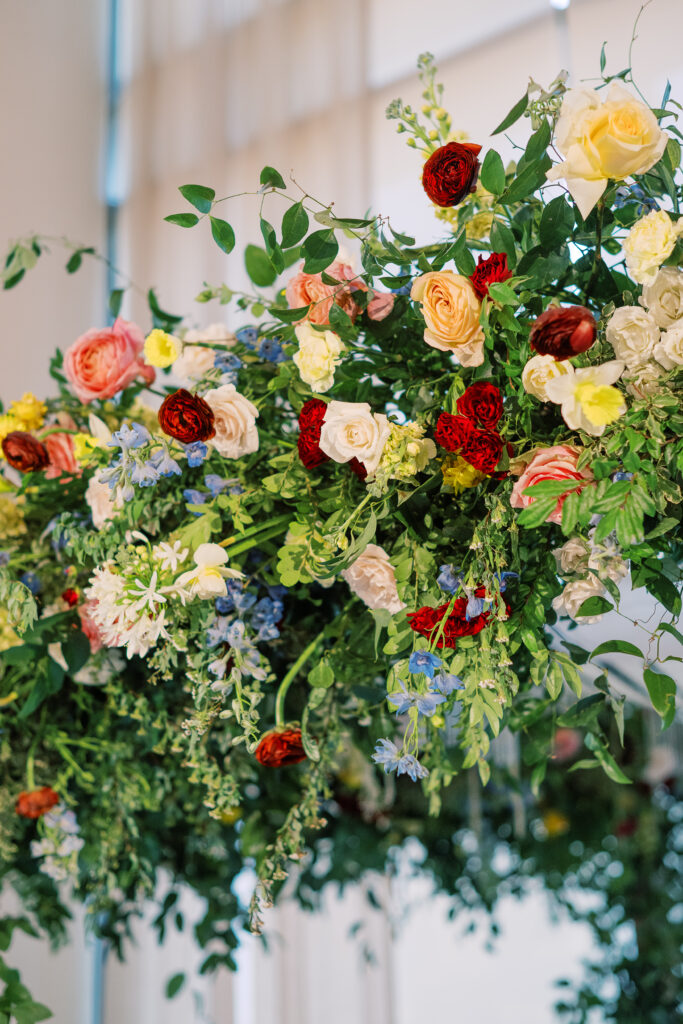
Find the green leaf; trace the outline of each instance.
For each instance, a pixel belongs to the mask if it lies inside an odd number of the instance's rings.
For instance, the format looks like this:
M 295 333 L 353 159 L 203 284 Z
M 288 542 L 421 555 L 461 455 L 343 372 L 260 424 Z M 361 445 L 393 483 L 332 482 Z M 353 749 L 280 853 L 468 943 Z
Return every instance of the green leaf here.
M 522 493 L 532 497 L 539 497 L 550 496 L 557 497 L 581 485 L 574 481 L 562 480 L 547 480 L 530 486 L 524 489 Z
M 499 195 L 505 190 L 505 170 L 502 159 L 497 151 L 493 150 L 489 150 L 486 155 L 479 175 L 479 179 L 484 188 L 495 195 Z
M 222 250 L 226 253 L 230 253 L 233 249 L 235 245 L 235 235 L 232 226 L 224 220 L 211 216 L 210 219 L 212 235 L 215 241 Z
M 11 1009 L 12 1015 L 17 1024 L 36 1024 L 53 1016 L 52 1011 L 44 1005 L 30 1000 L 14 1004 Z
M 546 171 L 551 167 L 551 161 L 546 155 L 544 158 L 529 165 L 515 177 L 500 198 L 501 204 L 511 204 L 521 202 L 538 189 L 546 180 Z
M 196 214 L 190 213 L 180 213 L 171 215 L 165 217 L 164 220 L 168 222 L 184 228 L 189 228 L 194 226 L 198 223 L 199 218 Z
M 515 240 L 514 235 L 507 225 L 494 221 L 491 228 L 490 236 L 491 244 L 493 251 L 507 254 L 509 269 L 514 269 L 517 261 L 516 257 Z
M 654 672 L 650 669 L 645 669 L 643 674 L 645 683 L 654 709 L 663 720 L 663 728 L 668 728 L 673 722 L 675 715 L 676 682 L 673 678 L 662 673 Z
M 337 303 L 333 303 L 330 309 L 329 318 L 329 322 L 334 331 L 339 335 L 342 340 L 350 340 L 356 336 L 356 331 L 350 316 Z
M 597 719 L 603 707 L 605 699 L 603 695 L 598 693 L 580 700 L 557 718 L 557 724 L 562 727 L 571 728 L 581 728 L 593 724 Z
M 594 754 L 607 776 L 613 781 L 622 784 L 630 784 L 631 780 L 627 777 L 607 749 L 603 741 L 593 733 L 588 733 L 585 738 L 586 745 Z
M 582 603 L 576 614 L 577 619 L 583 616 L 597 616 L 613 610 L 613 605 L 603 597 L 597 596 L 589 598 Z
M 96 251 L 91 247 L 86 248 L 80 248 L 73 252 L 66 265 L 67 272 L 71 274 L 77 271 L 81 264 L 83 254 L 92 254 Z
M 62 642 L 62 652 L 69 668 L 71 674 L 77 673 L 88 661 L 91 653 L 90 642 L 83 632 L 79 632 L 72 633 L 66 641 Z
M 179 191 L 187 201 L 202 213 L 205 214 L 210 211 L 215 195 L 215 190 L 209 187 L 193 184 L 179 186 Z
M 124 289 L 115 289 L 110 292 L 108 304 L 109 311 L 112 317 L 114 318 L 118 317 L 122 303 L 124 293 Z
M 303 205 L 303 202 L 299 202 L 290 207 L 285 213 L 282 220 L 282 246 L 288 248 L 298 244 L 306 234 L 309 224 L 309 220 L 308 215 Z
M 556 662 L 552 662 L 549 666 L 545 681 L 545 685 L 549 695 L 553 701 L 557 699 L 562 691 L 563 685 L 563 677 L 559 666 Z
M 186 976 L 184 972 L 180 972 L 173 975 L 168 981 L 166 985 L 166 997 L 171 1000 L 180 991 L 184 984 L 186 979 Z
M 309 310 L 310 306 L 298 307 L 292 309 L 288 308 L 271 306 L 268 311 L 284 323 L 296 323 L 304 318 Z
M 305 259 L 304 268 L 305 273 L 315 274 L 327 268 L 334 260 L 338 253 L 338 244 L 333 231 L 329 228 L 311 233 L 302 244 L 302 254 Z
M 563 194 L 551 200 L 543 210 L 539 226 L 539 235 L 541 244 L 545 249 L 552 250 L 562 245 L 572 234 L 574 226 L 574 214 L 573 209 L 567 202 Z
M 496 135 L 504 131 L 517 121 L 523 115 L 527 108 L 528 104 L 528 92 L 525 92 L 524 96 L 515 104 L 500 124 L 494 130 L 491 134 Z
M 535 499 L 531 504 L 522 510 L 517 519 L 518 525 L 530 528 L 534 528 L 539 526 L 546 521 L 548 517 L 554 510 L 557 504 L 557 497 L 549 496 Z
M 619 640 L 612 640 L 601 643 L 590 655 L 591 659 L 598 657 L 605 654 L 616 653 L 621 653 L 626 654 L 643 659 L 644 656 L 638 647 L 630 642 Z
M 248 274 L 253 283 L 259 287 L 266 287 L 273 284 L 277 277 L 277 273 L 264 249 L 255 245 L 250 244 L 246 246 L 244 257 L 245 266 Z
M 281 174 L 274 168 L 270 166 L 265 166 L 262 170 L 260 176 L 260 184 L 266 188 L 271 187 L 286 190 L 286 184 Z
M 326 659 L 322 659 L 308 674 L 308 681 L 313 688 L 328 688 L 334 683 L 334 671 L 330 666 Z
M 154 289 L 150 289 L 147 294 L 147 298 L 153 322 L 153 326 L 172 332 L 174 327 L 178 324 L 182 322 L 182 316 L 177 316 L 162 310 L 158 302 Z

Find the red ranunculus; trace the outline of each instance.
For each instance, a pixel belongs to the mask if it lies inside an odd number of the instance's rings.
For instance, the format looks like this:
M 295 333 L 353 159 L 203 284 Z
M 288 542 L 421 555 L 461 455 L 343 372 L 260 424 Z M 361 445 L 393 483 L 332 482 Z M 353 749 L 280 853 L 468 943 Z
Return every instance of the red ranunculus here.
M 79 595 L 78 591 L 73 588 L 67 588 L 61 595 L 62 599 L 71 607 L 75 606 L 79 600 Z
M 431 201 L 441 207 L 453 207 L 464 199 L 467 194 L 475 190 L 477 181 L 479 165 L 477 157 L 481 149 L 478 144 L 450 142 L 436 150 L 425 163 L 422 178 L 423 188 Z
M 488 289 L 490 284 L 503 282 L 513 276 L 507 265 L 507 253 L 493 253 L 485 258 L 479 255 L 477 267 L 470 276 L 470 280 L 478 297 L 482 300 L 488 293 Z
M 461 449 L 461 456 L 476 469 L 488 475 L 493 474 L 501 458 L 504 442 L 496 431 L 473 428 Z
M 443 411 L 437 422 L 435 433 L 436 440 L 442 447 L 451 452 L 458 452 L 467 442 L 472 432 L 475 428 L 471 421 L 463 415 L 454 415 Z
M 31 434 L 24 431 L 12 431 L 3 438 L 1 446 L 3 454 L 10 466 L 24 473 L 45 469 L 49 464 L 49 455 L 46 447 Z
M 306 759 L 306 754 L 303 747 L 301 730 L 297 728 L 274 729 L 264 735 L 257 746 L 254 752 L 256 759 L 263 765 L 269 767 L 281 767 L 296 764 Z
M 324 401 L 317 399 L 309 399 L 304 403 L 298 418 L 300 432 L 297 442 L 298 453 L 302 464 L 307 468 L 314 468 L 323 463 L 329 461 L 329 457 L 320 449 L 319 444 L 321 429 L 327 406 Z
M 486 611 L 467 620 L 466 613 L 468 601 L 467 596 L 456 599 L 443 627 L 443 631 L 436 644 L 439 649 L 456 647 L 456 642 L 459 637 L 475 635 L 485 628 L 490 618 L 490 613 Z M 431 641 L 435 630 L 441 623 L 449 608 L 451 602 L 447 602 L 436 608 L 426 606 L 407 616 L 410 626 L 413 630 Z M 478 588 L 475 592 L 475 596 L 483 597 L 485 593 L 484 588 Z
M 35 790 L 21 792 L 15 804 L 16 813 L 24 817 L 35 820 L 47 812 L 59 802 L 59 796 L 51 787 L 47 786 Z
M 215 436 L 214 411 L 204 399 L 182 388 L 165 398 L 158 412 L 159 424 L 164 432 L 184 444 L 208 440 Z
M 564 307 L 550 306 L 537 318 L 531 329 L 529 339 L 531 347 L 540 354 L 553 356 L 557 361 L 568 359 L 589 349 L 595 341 L 597 333 L 597 325 L 592 313 L 584 306 L 575 305 Z
M 485 428 L 491 429 L 495 428 L 503 413 L 503 400 L 500 390 L 494 385 L 486 381 L 481 381 L 473 384 L 467 388 L 463 395 L 458 398 L 456 402 L 458 413 L 470 419 Z

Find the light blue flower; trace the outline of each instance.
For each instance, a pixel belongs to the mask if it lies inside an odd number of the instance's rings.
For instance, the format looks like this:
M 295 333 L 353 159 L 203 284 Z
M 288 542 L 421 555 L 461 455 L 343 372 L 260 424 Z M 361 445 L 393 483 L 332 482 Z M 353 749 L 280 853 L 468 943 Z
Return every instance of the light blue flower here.
M 135 462 L 130 473 L 130 482 L 140 487 L 150 486 L 156 483 L 159 479 L 159 473 L 151 461 L 143 463 L 141 462 Z
M 446 698 L 452 694 L 455 690 L 465 688 L 462 680 L 456 675 L 445 673 L 440 673 L 434 676 L 430 688 L 442 694 Z
M 267 337 L 262 340 L 259 350 L 259 354 L 260 358 L 277 364 L 286 360 L 287 357 L 284 352 L 278 339 Z
M 120 429 L 112 435 L 112 440 L 109 444 L 110 447 L 117 447 L 125 451 L 138 448 L 151 440 L 151 436 L 148 430 L 142 425 L 134 421 L 129 427 L 127 424 L 122 425 Z
M 515 572 L 505 572 L 494 574 L 494 578 L 498 581 L 501 594 L 507 590 L 507 580 L 509 579 L 518 578 L 519 574 Z
M 11 555 L 9 551 L 3 549 L 0 553 L 0 566 L 5 566 L 9 564 Z
M 242 592 L 234 595 L 234 605 L 237 612 L 243 614 L 251 608 L 256 603 L 257 597 L 252 593 L 246 592 Z
M 203 492 L 193 489 L 188 488 L 183 490 L 183 497 L 188 504 L 197 505 L 202 505 L 206 503 L 208 499 L 208 495 Z
M 623 471 L 619 471 L 613 474 L 612 479 L 615 482 L 629 481 L 633 478 L 633 473 Z
M 483 599 L 470 595 L 468 598 L 465 614 L 466 621 L 471 621 L 471 619 L 476 618 L 484 613 L 485 604 Z
M 151 457 L 148 463 L 156 469 L 160 476 L 165 477 L 169 477 L 173 475 L 182 475 L 181 469 L 177 462 L 173 459 L 167 449 L 163 448 L 155 452 Z
M 196 441 L 191 444 L 183 446 L 189 466 L 194 468 L 202 464 L 208 455 L 208 446 L 201 441 Z
M 211 649 L 221 644 L 228 643 L 228 631 L 231 623 L 228 617 L 218 616 L 206 631 L 206 646 Z
M 396 770 L 397 775 L 406 774 L 414 781 L 425 777 L 430 773 L 412 754 L 402 754 L 393 742 L 387 739 L 379 739 L 372 757 L 375 763 L 384 765 L 385 774 Z
M 435 670 L 442 665 L 442 659 L 430 652 L 425 650 L 416 650 L 410 655 L 408 666 L 410 672 L 414 674 L 423 673 L 431 679 L 434 675 Z
M 252 326 L 242 328 L 236 332 L 237 339 L 248 348 L 255 348 L 258 342 L 259 333 L 257 328 Z
M 221 477 L 216 474 L 206 474 L 204 478 L 204 482 L 211 492 L 211 494 L 215 497 L 220 494 L 224 490 L 229 487 L 232 481 Z
M 404 714 L 413 707 L 417 708 L 419 714 L 429 717 L 433 715 L 437 707 L 446 701 L 446 696 L 441 693 L 430 691 L 424 693 L 408 690 L 401 690 L 389 694 L 387 699 L 396 709 L 396 714 Z
M 461 587 L 464 579 L 463 574 L 459 572 L 458 567 L 447 564 L 440 566 L 440 573 L 437 579 L 437 583 L 440 588 L 448 593 L 455 594 Z
M 217 612 L 222 615 L 234 610 L 235 606 L 234 600 L 237 595 L 241 594 L 243 585 L 241 580 L 237 579 L 227 579 L 226 584 L 227 592 L 226 596 L 216 598 L 214 603 Z

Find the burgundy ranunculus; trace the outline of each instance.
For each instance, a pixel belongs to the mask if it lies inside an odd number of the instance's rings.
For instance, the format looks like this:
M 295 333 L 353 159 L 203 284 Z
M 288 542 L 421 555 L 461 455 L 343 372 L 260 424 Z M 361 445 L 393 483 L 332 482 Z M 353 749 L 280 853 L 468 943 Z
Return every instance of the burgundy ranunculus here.
M 472 432 L 475 428 L 470 420 L 466 416 L 442 412 L 437 422 L 435 433 L 436 440 L 442 447 L 451 452 L 458 452 L 466 443 Z
M 367 476 L 367 470 L 363 463 L 359 461 L 355 456 L 347 464 L 349 468 L 358 478 L 364 481 Z
M 12 431 L 3 438 L 1 446 L 3 454 L 10 466 L 24 473 L 45 469 L 49 464 L 49 455 L 46 447 L 31 434 L 24 431 Z
M 323 463 L 329 461 L 329 457 L 319 447 L 320 436 L 323 420 L 328 406 L 324 401 L 317 399 L 309 399 L 304 403 L 298 418 L 300 432 L 297 442 L 299 457 L 303 465 L 307 468 L 314 468 Z
M 184 444 L 208 440 L 215 436 L 214 414 L 212 409 L 204 399 L 182 388 L 165 398 L 158 412 L 159 424 L 165 433 Z
M 494 385 L 487 381 L 482 381 L 471 384 L 456 402 L 458 413 L 485 428 L 492 429 L 496 427 L 503 413 L 503 400 L 500 390 Z
M 584 306 L 575 305 L 563 307 L 550 306 L 537 318 L 531 329 L 529 340 L 531 347 L 540 354 L 553 356 L 557 361 L 568 359 L 589 349 L 595 341 L 597 333 L 597 325 L 592 313 Z
M 461 449 L 460 455 L 476 469 L 488 475 L 493 474 L 501 458 L 504 442 L 496 431 L 473 428 Z
M 15 804 L 15 810 L 18 815 L 34 820 L 51 810 L 59 801 L 59 796 L 49 785 L 42 788 L 21 792 Z
M 479 257 L 477 266 L 469 278 L 479 299 L 483 299 L 488 293 L 489 284 L 504 282 L 513 276 L 508 266 L 506 253 L 492 253 L 487 258 Z
M 269 767 L 281 767 L 296 764 L 306 759 L 306 754 L 303 747 L 301 730 L 297 728 L 271 730 L 262 737 L 254 752 L 256 759 L 263 765 Z
M 425 163 L 422 178 L 423 188 L 431 201 L 441 207 L 453 207 L 464 199 L 467 194 L 475 190 L 478 176 L 479 163 L 477 158 L 482 146 L 470 143 L 450 142 L 436 150 Z

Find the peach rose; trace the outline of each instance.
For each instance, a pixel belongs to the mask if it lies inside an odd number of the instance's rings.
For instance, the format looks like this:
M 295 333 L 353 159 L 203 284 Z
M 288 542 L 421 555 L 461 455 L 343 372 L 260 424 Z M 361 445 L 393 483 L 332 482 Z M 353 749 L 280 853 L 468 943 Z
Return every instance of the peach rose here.
M 348 584 L 352 592 L 357 596 L 371 609 L 384 609 L 394 615 L 405 607 L 398 594 L 394 569 L 387 552 L 380 546 L 369 543 L 355 561 L 346 569 L 341 572 L 341 576 Z
M 73 436 L 66 433 L 53 433 L 44 438 L 44 442 L 50 460 L 44 476 L 48 479 L 60 477 L 64 473 L 68 473 L 69 477 L 80 476 L 82 471 L 75 458 Z
M 353 298 L 352 292 L 356 290 L 367 291 L 367 287 L 349 264 L 337 261 L 325 270 L 325 275 L 341 282 L 353 282 L 353 285 L 331 285 L 323 282 L 321 273 L 307 274 L 302 270 L 287 283 L 286 296 L 289 307 L 293 309 L 310 305 L 310 309 L 302 319 L 320 325 L 329 324 L 329 314 L 334 301 L 354 320 L 358 314 L 359 308 Z
M 410 298 L 420 303 L 426 326 L 423 338 L 428 345 L 442 351 L 451 352 L 462 366 L 480 366 L 483 362 L 484 335 L 479 320 L 481 304 L 469 279 L 452 271 L 427 272 L 413 282 Z
M 367 308 L 367 314 L 370 319 L 378 322 L 383 320 L 390 315 L 393 309 L 395 301 L 394 295 L 390 293 L 380 293 L 376 292 L 373 297 L 369 302 Z
M 567 480 L 567 482 L 584 480 L 588 482 L 593 480 L 593 474 L 587 467 L 577 470 L 577 464 L 581 451 L 571 445 L 563 444 L 539 450 L 516 482 L 511 493 L 510 501 L 513 508 L 525 508 L 537 499 L 521 493 L 527 488 L 547 480 L 556 481 Z M 566 494 L 558 499 L 556 507 L 545 521 L 557 524 L 561 523 L 562 509 Z
M 111 328 L 91 329 L 76 340 L 64 354 L 64 372 L 75 393 L 82 403 L 87 403 L 97 399 L 109 398 L 130 385 L 139 376 L 149 385 L 155 380 L 155 370 L 143 362 L 144 335 L 136 325 L 118 317 Z
M 101 635 L 99 627 L 93 616 L 93 612 L 97 604 L 96 601 L 90 600 L 79 604 L 77 610 L 81 624 L 81 629 L 89 641 L 92 655 L 96 653 L 105 645 Z

